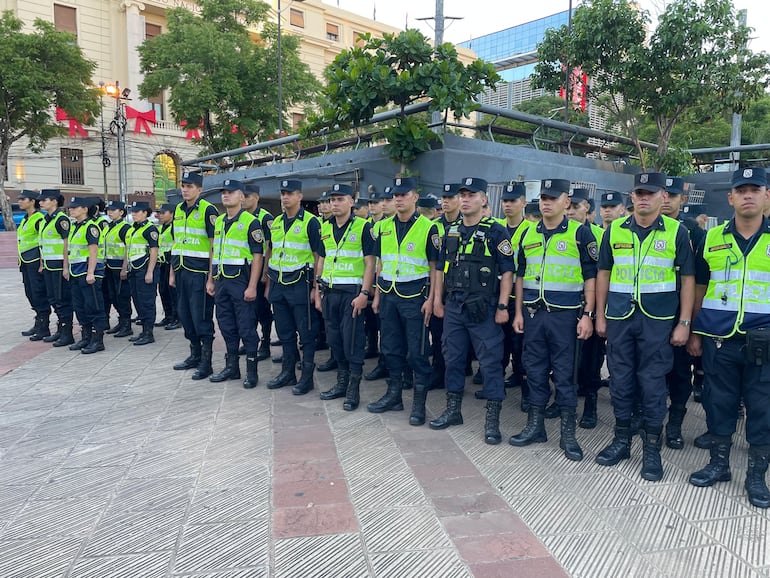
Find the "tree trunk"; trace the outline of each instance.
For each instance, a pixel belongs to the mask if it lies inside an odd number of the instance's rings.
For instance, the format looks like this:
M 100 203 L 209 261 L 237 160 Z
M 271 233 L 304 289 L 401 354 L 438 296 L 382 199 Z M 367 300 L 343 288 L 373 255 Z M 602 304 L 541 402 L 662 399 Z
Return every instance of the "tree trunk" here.
M 13 219 L 13 214 L 11 204 L 5 192 L 4 178 L 0 178 L 0 208 L 5 226 L 5 230 L 10 231 L 15 231 L 16 229 L 15 223 Z M 8 149 L 0 149 L 0 176 L 5 175 L 8 163 Z

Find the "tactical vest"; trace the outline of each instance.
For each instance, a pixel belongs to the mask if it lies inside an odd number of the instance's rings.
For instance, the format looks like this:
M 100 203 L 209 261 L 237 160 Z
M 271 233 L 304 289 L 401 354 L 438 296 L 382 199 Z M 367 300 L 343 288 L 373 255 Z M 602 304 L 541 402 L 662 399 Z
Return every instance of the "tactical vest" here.
M 567 230 L 554 233 L 546 241 L 544 233 L 538 232 L 536 224 L 530 225 L 522 235 L 521 246 L 526 262 L 525 272 L 522 278 L 523 288 L 523 300 L 526 305 L 541 302 L 548 306 L 563 309 L 579 309 L 582 304 L 584 281 L 581 264 L 579 247 L 577 241 L 577 233 L 581 225 L 574 221 L 567 221 Z
M 302 221 L 297 217 L 291 224 L 288 231 L 284 231 L 285 216 L 283 213 L 274 219 L 271 229 L 272 252 L 270 258 L 268 267 L 278 275 L 278 282 L 284 284 L 283 275 L 287 273 L 296 273 L 306 268 L 313 269 L 315 258 L 310 244 L 308 232 L 308 224 L 317 218 L 307 211 L 303 211 Z M 288 284 L 296 283 L 302 276 L 299 276 Z
M 214 235 L 214 247 L 212 263 L 214 277 L 236 278 L 240 275 L 242 267 L 250 265 L 253 259 L 248 238 L 250 224 L 258 218 L 247 211 L 241 211 L 238 219 L 230 224 L 229 229 L 225 232 L 225 223 L 226 215 L 221 215 L 216 219 Z
M 700 334 L 728 339 L 737 333 L 742 334 L 751 329 L 770 327 L 770 231 L 766 227 L 747 257 L 743 255 L 732 233 L 726 232 L 724 224 L 708 230 L 702 255 L 710 268 L 710 279 L 700 312 L 695 321 L 693 331 Z
M 60 236 L 56 226 L 59 222 L 63 220 L 67 221 L 67 230 L 69 231 L 71 224 L 67 216 L 58 209 L 53 215 L 51 219 L 41 227 L 39 245 L 44 268 L 50 271 L 61 271 L 63 266 L 65 239 Z
M 153 226 L 152 222 L 148 220 L 140 227 L 131 227 L 126 236 L 127 252 L 130 269 L 138 269 L 143 267 L 148 263 L 150 254 L 150 249 L 148 241 L 143 233 Z
M 97 243 L 97 256 L 94 274 L 99 277 L 103 276 L 104 262 L 104 251 L 103 238 L 104 232 L 100 229 L 96 220 L 88 218 L 81 223 L 73 225 L 70 229 L 68 241 L 68 253 L 69 271 L 71 276 L 76 277 L 82 276 L 87 273 L 89 256 L 90 252 L 87 237 L 87 232 L 90 227 L 95 227 L 99 233 L 99 240 Z
M 532 223 L 524 218 L 511 235 L 511 240 L 514 264 L 518 263 L 518 253 L 523 236 L 532 224 Z M 512 292 L 509 299 L 515 299 L 515 284 L 517 273 L 514 269 L 513 276 L 513 281 Z M 508 229 L 510 229 L 506 221 L 504 226 Z
M 104 234 L 105 255 L 106 265 L 109 269 L 121 270 L 123 261 L 126 255 L 126 243 L 123 239 L 127 239 L 128 231 L 123 236 L 121 240 L 121 234 L 132 226 L 124 221 L 120 221 L 107 228 Z
M 159 234 L 159 250 L 158 261 L 162 263 L 166 263 L 166 255 L 172 251 L 174 240 L 172 233 L 172 225 L 170 224 L 163 225 Z
M 606 314 L 607 319 L 624 319 L 631 316 L 637 306 L 646 317 L 661 320 L 674 319 L 679 305 L 679 299 L 676 286 L 677 276 L 675 267 L 676 251 L 676 240 L 679 222 L 661 214 L 665 230 L 653 229 L 641 243 L 639 237 L 627 227 L 621 227 L 628 219 L 615 219 L 607 233 L 614 264 L 610 274 L 609 291 L 607 299 Z
M 462 241 L 459 230 L 461 220 L 450 225 L 446 233 L 446 238 L 444 276 L 444 288 L 447 293 L 458 291 L 468 294 L 479 294 L 498 295 L 498 269 L 495 256 L 489 251 L 489 233 L 492 226 L 496 222 L 493 218 L 483 217 L 466 243 Z
M 351 217 L 347 224 L 339 243 L 335 241 L 333 224 L 330 220 L 322 224 L 321 233 L 321 239 L 325 248 L 324 268 L 320 277 L 331 287 L 338 285 L 363 285 L 365 266 L 362 244 L 362 238 L 364 226 L 367 221 L 361 218 Z
M 409 229 L 407 233 L 399 244 L 396 230 L 395 217 L 378 221 L 379 226 L 381 271 L 379 275 L 378 283 L 381 292 L 388 293 L 393 292 L 401 297 L 408 298 L 417 297 L 422 292 L 412 295 L 401 295 L 396 288 L 396 283 L 404 283 L 422 280 L 425 284 L 429 284 L 430 266 L 426 251 L 426 246 L 433 222 L 420 214 Z
M 25 216 L 22 220 L 17 230 L 18 255 L 20 263 L 29 263 L 39 261 L 40 257 L 40 252 L 39 248 L 40 236 L 37 226 L 44 217 L 42 212 L 37 211 L 29 215 Z
M 208 269 L 200 269 L 192 268 L 185 263 L 185 258 L 195 258 L 208 260 L 210 256 L 211 245 L 206 228 L 206 210 L 212 204 L 203 199 L 199 199 L 197 207 L 188 215 L 184 209 L 185 203 L 181 203 L 176 207 L 174 215 L 174 242 L 172 248 L 172 255 L 177 256 L 179 260 L 177 268 L 184 268 L 192 271 L 208 273 Z
M 604 230 L 599 226 L 595 224 L 591 223 L 590 228 L 596 240 L 597 244 L 601 244 L 602 238 L 603 238 Z

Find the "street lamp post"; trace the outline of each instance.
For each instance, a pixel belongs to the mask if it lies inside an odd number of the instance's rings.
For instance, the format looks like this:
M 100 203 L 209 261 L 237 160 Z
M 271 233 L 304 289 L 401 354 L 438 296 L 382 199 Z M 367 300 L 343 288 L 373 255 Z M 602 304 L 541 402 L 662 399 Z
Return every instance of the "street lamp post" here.
M 281 45 L 281 23 L 282 17 L 281 0 L 277 0 L 277 81 L 278 103 L 278 136 L 281 137 L 283 130 L 283 109 L 282 86 L 282 68 Z M 290 0 L 289 5 L 285 8 L 289 8 L 293 2 L 302 2 L 305 0 Z
M 108 154 L 104 120 L 104 110 L 103 97 L 106 91 L 105 84 L 103 81 L 99 81 L 100 93 L 100 113 L 101 135 L 101 154 L 103 169 L 103 181 L 105 204 L 108 200 L 108 189 L 107 168 L 111 166 L 111 161 Z
M 116 108 L 114 117 L 110 124 L 110 132 L 116 136 L 118 157 L 119 193 L 120 201 L 125 203 L 127 198 L 127 164 L 126 155 L 125 132 L 127 121 L 125 113 L 124 101 L 128 100 L 131 90 L 125 87 L 121 92 L 118 80 L 114 85 L 106 85 L 105 92 L 116 99 Z

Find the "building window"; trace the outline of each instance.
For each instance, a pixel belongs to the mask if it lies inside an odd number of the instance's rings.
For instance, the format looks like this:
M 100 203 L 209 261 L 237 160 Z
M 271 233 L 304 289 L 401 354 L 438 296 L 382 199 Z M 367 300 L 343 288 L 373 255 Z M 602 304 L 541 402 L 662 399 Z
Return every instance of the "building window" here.
M 84 185 L 84 176 L 83 153 L 82 149 L 66 148 L 61 148 L 60 152 L 61 164 L 61 182 L 65 185 Z
M 58 4 L 54 4 L 54 24 L 57 31 L 70 33 L 77 37 L 77 27 L 76 8 Z
M 305 115 L 301 113 L 292 113 L 292 128 L 296 130 L 305 120 Z
M 335 42 L 339 41 L 339 26 L 335 24 L 327 23 L 326 26 L 326 33 L 327 39 Z
M 160 95 L 148 98 L 148 102 L 149 102 L 151 106 L 151 110 L 155 110 L 156 121 L 164 120 L 164 109 L 163 98 L 162 94 Z
M 304 20 L 304 12 L 293 8 L 290 11 L 290 24 L 297 27 L 304 28 L 305 25 Z
M 159 205 L 168 202 L 166 191 L 178 188 L 179 162 L 179 157 L 175 152 L 168 150 L 155 154 L 153 165 L 154 193 L 156 205 Z
M 149 40 L 161 34 L 161 26 L 156 24 L 146 23 L 145 26 L 145 40 Z
M 365 40 L 363 39 L 363 35 L 364 33 L 354 31 L 353 33 L 354 45 L 356 47 L 363 47 L 365 44 Z

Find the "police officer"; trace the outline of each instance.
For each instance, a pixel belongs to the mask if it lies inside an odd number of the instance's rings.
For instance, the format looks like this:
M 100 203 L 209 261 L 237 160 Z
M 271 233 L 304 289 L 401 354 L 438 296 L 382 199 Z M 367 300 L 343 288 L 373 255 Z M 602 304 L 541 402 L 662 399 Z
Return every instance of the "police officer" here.
M 330 191 L 323 191 L 318 200 L 318 207 L 322 225 L 326 222 L 333 218 L 331 207 L 331 202 Z M 332 351 L 325 362 L 318 364 L 317 369 L 320 372 L 326 372 L 334 370 L 338 368 L 338 364 Z M 316 350 L 324 349 L 319 344 L 326 344 L 327 340 L 326 333 L 326 325 L 324 317 L 322 315 L 319 324 L 319 335 Z
M 272 214 L 259 205 L 260 199 L 260 186 L 253 183 L 245 183 L 243 191 L 244 196 L 243 207 L 258 218 L 264 241 L 262 245 L 262 267 L 257 287 L 257 298 L 256 303 L 258 323 L 261 328 L 262 336 L 257 353 L 257 360 L 261 361 L 270 357 L 270 346 L 273 318 L 271 306 L 267 299 L 267 272 L 266 261 L 269 255 L 269 232 L 274 219 Z
M 437 258 L 440 241 L 436 225 L 416 211 L 418 180 L 412 177 L 395 178 L 391 191 L 394 196 L 395 216 L 382 220 L 376 226 L 376 253 L 379 259 L 377 284 L 372 308 L 380 316 L 381 340 L 381 356 L 384 360 L 388 371 L 387 390 L 381 398 L 367 406 L 369 412 L 378 413 L 403 410 L 402 394 L 404 370 L 408 367 L 414 374 L 414 393 L 410 425 L 422 425 L 425 421 L 425 402 L 430 371 L 426 345 L 426 328 L 432 312 L 432 293 L 434 285 L 431 281 Z
M 64 199 L 59 189 L 42 189 L 40 195 L 40 206 L 45 212 L 45 221 L 40 230 L 40 241 L 41 263 L 40 268 L 44 277 L 47 299 L 57 315 L 58 319 L 56 332 L 43 338 L 44 342 L 51 343 L 55 348 L 74 344 L 73 329 L 73 309 L 69 268 L 64 264 L 68 251 L 68 240 L 71 222 L 62 210 Z
M 541 222 L 528 228 L 521 239 L 517 257 L 516 314 L 513 325 L 515 332 L 524 334 L 523 360 L 530 389 L 530 405 L 527 424 L 520 434 L 511 437 L 509 443 L 518 447 L 547 441 L 544 423 L 545 406 L 550 396 L 549 374 L 552 373 L 561 420 L 560 446 L 568 460 L 581 461 L 584 455 L 575 437 L 577 396 L 574 377 L 577 341 L 589 338 L 593 331 L 592 318 L 594 314 L 596 263 L 598 248 L 595 238 L 587 226 L 566 218 L 565 213 L 571 202 L 569 181 L 561 179 L 542 180 L 539 206 L 543 217 Z
M 605 231 L 609 229 L 611 223 L 615 220 L 623 217 L 625 213 L 623 203 L 623 195 L 615 190 L 602 193 L 600 204 L 600 214 L 602 222 L 602 227 Z
M 259 219 L 250 212 L 242 207 L 245 186 L 240 180 L 226 179 L 221 189 L 221 200 L 226 212 L 216 219 L 212 264 L 213 280 L 208 282 L 206 289 L 209 295 L 215 298 L 217 321 L 226 345 L 226 364 L 223 370 L 209 378 L 212 383 L 241 378 L 239 362 L 239 341 L 243 342 L 246 353 L 247 376 L 243 383 L 244 388 L 254 388 L 258 381 L 257 358 L 258 337 L 256 331 L 257 309 L 257 288 L 262 269 L 262 255 L 264 239 Z
M 103 301 L 102 282 L 104 271 L 104 248 L 101 230 L 97 221 L 97 205 L 82 197 L 72 197 L 69 204 L 69 213 L 74 223 L 70 229 L 68 239 L 68 253 L 67 262 L 69 269 L 73 306 L 76 315 L 81 326 L 81 340 L 69 346 L 69 350 L 79 350 L 84 354 L 90 354 L 104 350 L 103 337 L 107 324 Z
M 162 327 L 167 330 L 174 330 L 180 327 L 176 310 L 177 304 L 177 295 L 175 287 L 170 286 L 171 254 L 173 246 L 173 218 L 176 205 L 165 203 L 156 212 L 160 226 L 159 234 L 158 263 L 159 277 L 158 290 L 164 313 L 163 319 L 155 324 L 155 327 Z
M 183 361 L 174 365 L 175 370 L 197 369 L 191 376 L 193 380 L 201 380 L 213 374 L 211 362 L 214 335 L 213 316 L 214 300 L 206 293 L 206 284 L 211 278 L 211 261 L 215 222 L 218 212 L 212 204 L 201 197 L 203 177 L 198 173 L 186 171 L 181 176 L 181 185 L 183 201 L 175 208 L 173 228 L 172 269 L 169 283 L 178 290 L 177 313 L 184 329 L 185 336 L 190 342 L 190 356 Z
M 319 215 L 321 219 L 322 223 L 332 218 L 331 203 L 331 199 L 326 190 L 321 195 L 318 200 L 318 207 Z
M 598 392 L 601 387 L 601 369 L 604 363 L 605 339 L 593 332 L 590 337 L 582 341 L 577 376 L 578 394 L 584 396 L 584 408 L 579 424 L 582 429 L 594 429 L 597 424 L 597 404 Z M 591 231 L 598 246 L 601 242 L 604 229 L 593 223 L 590 216 L 592 212 L 591 206 L 592 200 L 589 189 L 581 188 L 574 188 L 570 197 L 570 205 L 567 211 L 567 217 L 581 224 L 585 224 Z
M 602 238 L 597 279 L 597 332 L 607 338 L 607 360 L 611 375 L 610 390 L 616 423 L 614 440 L 596 456 L 596 463 L 610 466 L 630 457 L 632 407 L 636 387 L 642 391 L 644 439 L 641 478 L 653 481 L 661 480 L 663 473 L 660 455 L 662 426 L 666 411 L 666 376 L 673 364 L 672 347 L 686 343 L 689 335 L 694 294 L 694 264 L 687 229 L 676 221 L 659 213 L 665 193 L 666 175 L 659 173 L 642 173 L 635 176 L 633 195 L 634 215 L 616 220 Z M 677 295 L 677 272 L 681 279 L 681 289 Z
M 692 359 L 684 346 L 678 346 L 673 348 L 674 359 L 672 371 L 668 373 L 666 377 L 670 401 L 669 411 L 665 434 L 667 447 L 674 449 L 682 449 L 684 445 L 681 429 L 686 412 L 686 405 L 692 392 Z M 685 192 L 685 180 L 680 177 L 667 177 L 666 184 L 666 193 L 661 210 L 662 214 L 678 221 L 686 227 L 689 233 L 692 247 L 696 253 L 704 243 L 706 234 L 694 219 L 687 217 L 681 212 L 681 208 L 687 199 Z
M 108 329 L 105 333 L 112 334 L 116 337 L 125 337 L 133 334 L 131 326 L 131 296 L 129 284 L 127 280 L 126 237 L 131 227 L 124 219 L 126 212 L 125 204 L 119 201 L 111 201 L 107 207 L 107 213 L 110 219 L 104 232 L 105 248 L 105 272 L 103 283 L 107 288 L 110 297 L 109 301 L 116 309 L 118 313 L 118 323 L 114 328 Z
M 313 389 L 314 358 L 318 331 L 319 317 L 313 306 L 316 291 L 314 271 L 321 245 L 320 234 L 320 220 L 302 207 L 302 181 L 290 179 L 280 182 L 281 207 L 283 211 L 273 222 L 270 233 L 271 252 L 268 266 L 269 284 L 269 300 L 272 305 L 276 328 L 282 347 L 282 369 L 278 376 L 268 382 L 267 389 L 274 389 L 294 384 L 291 392 L 295 395 L 304 395 Z M 295 372 L 295 351 L 297 335 L 299 336 L 302 353 L 301 377 L 298 383 Z
M 767 272 L 770 268 L 770 222 L 763 214 L 763 205 L 768 202 L 767 177 L 763 168 L 745 168 L 734 171 L 728 201 L 736 213 L 731 220 L 708 231 L 703 249 L 698 251 L 696 270 L 696 299 L 693 335 L 689 339 L 688 348 L 693 355 L 702 355 L 706 378 L 703 399 L 708 428 L 713 440 L 709 464 L 689 477 L 690 484 L 703 487 L 731 480 L 729 461 L 733 433 L 736 429 L 736 410 L 742 398 L 746 409 L 746 438 L 749 444 L 747 472 L 745 486 L 750 504 L 760 508 L 770 508 L 770 495 L 765 480 L 770 454 L 770 351 L 770 310 L 767 297 L 770 291 Z
M 540 221 L 542 217 L 540 210 L 538 201 L 532 201 L 527 203 L 525 207 L 525 219 L 530 222 L 536 223 Z
M 382 199 L 379 193 L 374 192 L 369 195 L 368 201 L 368 207 L 370 219 L 370 223 L 374 224 L 383 218 L 382 207 Z
M 487 201 L 487 182 L 483 179 L 468 176 L 460 182 L 459 191 L 462 218 L 449 225 L 444 234 L 435 282 L 434 309 L 437 317 L 445 319 L 442 344 L 446 368 L 445 376 L 447 405 L 443 414 L 429 423 L 431 429 L 442 429 L 463 423 L 461 408 L 465 378 L 463 370 L 469 347 L 473 345 L 484 376 L 484 397 L 487 401 L 484 439 L 487 444 L 499 444 L 502 438 L 499 427 L 499 419 L 502 403 L 505 396 L 502 363 L 503 332 L 500 326 L 508 321 L 508 303 L 513 281 L 513 251 L 509 234 L 503 226 L 488 217 L 483 217 L 482 208 Z
M 437 205 L 439 202 L 435 196 L 429 194 L 419 198 L 417 204 L 417 209 L 420 214 L 430 220 L 434 220 L 437 218 L 436 209 Z
M 356 201 L 353 206 L 353 214 L 357 217 L 362 219 L 369 220 L 369 209 L 368 198 L 363 197 L 359 197 Z
M 21 273 L 26 297 L 35 314 L 35 320 L 32 328 L 21 332 L 23 336 L 30 337 L 30 340 L 38 341 L 50 335 L 49 321 L 51 308 L 47 299 L 43 274 L 40 270 L 40 252 L 39 241 L 40 231 L 45 220 L 43 214 L 39 209 L 38 193 L 28 190 L 22 190 L 17 199 L 20 209 L 25 212 L 17 230 L 17 242 L 19 269 Z
M 330 389 L 321 393 L 321 399 L 330 400 L 344 397 L 343 410 L 352 411 L 358 407 L 360 399 L 359 390 L 364 359 L 364 341 L 363 314 L 373 290 L 375 261 L 372 225 L 367 220 L 351 215 L 353 188 L 345 184 L 334 184 L 328 195 L 330 199 L 332 218 L 323 223 L 321 229 L 322 246 L 317 270 L 321 291 L 316 293 L 316 306 L 323 314 L 327 329 L 327 338 L 338 367 L 336 384 Z
M 126 237 L 127 251 L 127 263 L 128 281 L 138 316 L 142 326 L 142 331 L 139 336 L 129 338 L 137 347 L 155 342 L 153 332 L 156 316 L 156 298 L 159 275 L 157 266 L 159 250 L 159 233 L 156 227 L 148 218 L 152 211 L 148 202 L 133 202 L 132 207 L 133 224 Z

